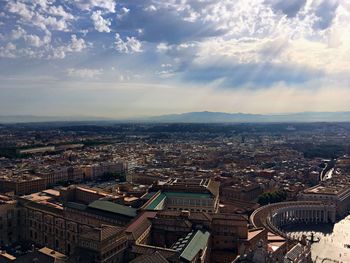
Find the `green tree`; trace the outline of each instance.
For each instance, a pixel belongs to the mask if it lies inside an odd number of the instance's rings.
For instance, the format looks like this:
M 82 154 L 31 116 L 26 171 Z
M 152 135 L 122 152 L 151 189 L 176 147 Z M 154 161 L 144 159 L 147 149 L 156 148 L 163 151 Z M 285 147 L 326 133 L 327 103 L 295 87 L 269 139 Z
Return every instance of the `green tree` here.
M 266 205 L 272 203 L 282 202 L 282 201 L 286 200 L 287 196 L 287 194 L 285 191 L 281 190 L 276 190 L 278 191 L 264 193 L 260 195 L 258 199 L 258 203 L 261 205 Z

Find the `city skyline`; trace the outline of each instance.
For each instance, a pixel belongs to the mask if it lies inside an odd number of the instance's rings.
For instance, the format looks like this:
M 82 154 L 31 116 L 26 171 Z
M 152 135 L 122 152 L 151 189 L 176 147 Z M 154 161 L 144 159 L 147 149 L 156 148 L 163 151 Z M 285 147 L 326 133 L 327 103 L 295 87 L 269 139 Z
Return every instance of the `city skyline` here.
M 163 1 L 149 0 L 145 1 L 81 0 L 72 2 L 63 0 L 38 0 L 32 1 L 19 0 L 0 2 L 0 115 L 79 116 L 90 116 L 114 118 L 125 118 L 207 110 L 221 112 L 241 112 L 262 114 L 313 111 L 349 111 L 350 29 L 350 4 L 343 0 L 300 0 L 291 2 L 276 0 L 254 1 L 193 1 Z

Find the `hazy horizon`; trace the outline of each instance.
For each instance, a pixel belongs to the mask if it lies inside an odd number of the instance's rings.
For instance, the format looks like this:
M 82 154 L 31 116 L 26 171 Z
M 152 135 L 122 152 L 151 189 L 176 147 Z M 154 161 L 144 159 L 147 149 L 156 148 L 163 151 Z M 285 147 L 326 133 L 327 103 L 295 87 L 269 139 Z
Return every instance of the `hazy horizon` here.
M 281 115 L 306 114 L 311 113 L 350 113 L 350 109 L 349 111 L 311 111 L 289 112 L 284 112 L 266 113 L 244 112 L 233 112 L 213 111 L 209 111 L 204 109 L 202 110 L 187 112 L 180 111 L 176 112 L 166 112 L 162 114 L 148 115 L 143 115 L 141 114 L 123 118 L 113 117 L 114 116 L 82 115 L 74 115 L 70 114 L 66 115 L 42 114 L 41 115 L 20 113 L 18 114 L 0 114 L 0 117 L 13 117 L 17 116 L 30 117 L 52 117 L 67 118 L 71 117 L 92 118 L 119 119 L 124 119 L 143 118 L 163 116 L 174 115 L 181 115 L 195 113 L 218 113 L 229 114 L 236 115 L 234 114 L 253 115 L 264 115 L 268 116 Z
M 231 1 L 191 0 L 177 1 L 137 0 L 133 1 L 95 0 L 68 1 L 64 0 L 4 0 L 0 4 L 0 115 L 71 116 L 85 116 L 121 119 L 200 111 L 261 114 L 350 111 L 350 2 L 343 0 L 303 0 L 289 1 L 277 0 Z
M 221 112 L 199 111 L 201 112 L 190 112 L 160 115 L 146 116 L 138 116 L 127 118 L 112 118 L 96 116 L 85 116 L 71 115 L 67 116 L 21 115 L 7 115 L 9 116 L 0 115 L 0 124 L 21 123 L 59 122 L 87 122 L 95 123 L 99 122 L 103 123 L 108 122 L 117 122 L 136 123 L 140 122 L 151 123 L 233 123 L 290 123 L 335 122 L 350 122 L 350 111 L 344 112 L 305 112 L 287 113 L 265 114 L 235 113 Z

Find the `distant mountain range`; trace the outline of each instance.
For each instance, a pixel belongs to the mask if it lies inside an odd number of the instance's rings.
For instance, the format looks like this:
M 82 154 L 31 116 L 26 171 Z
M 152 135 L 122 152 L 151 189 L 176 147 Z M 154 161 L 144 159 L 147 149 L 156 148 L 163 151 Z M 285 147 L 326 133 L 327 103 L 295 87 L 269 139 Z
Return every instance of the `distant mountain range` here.
M 350 112 L 305 112 L 285 114 L 269 114 L 265 115 L 259 114 L 233 113 L 215 112 L 202 111 L 204 112 L 192 112 L 180 114 L 175 114 L 158 116 L 145 119 L 150 122 L 169 122 L 174 123 L 174 122 L 197 123 L 243 123 L 247 122 L 251 123 L 258 122 L 350 122 Z
M 282 114 L 257 114 L 235 113 L 215 112 L 204 111 L 200 112 L 191 112 L 179 114 L 174 114 L 140 118 L 128 119 L 116 119 L 92 117 L 78 117 L 80 116 L 64 117 L 34 116 L 30 115 L 0 116 L 0 123 L 16 123 L 39 122 L 136 122 L 159 123 L 235 123 L 274 122 L 350 122 L 350 112 L 306 112 Z

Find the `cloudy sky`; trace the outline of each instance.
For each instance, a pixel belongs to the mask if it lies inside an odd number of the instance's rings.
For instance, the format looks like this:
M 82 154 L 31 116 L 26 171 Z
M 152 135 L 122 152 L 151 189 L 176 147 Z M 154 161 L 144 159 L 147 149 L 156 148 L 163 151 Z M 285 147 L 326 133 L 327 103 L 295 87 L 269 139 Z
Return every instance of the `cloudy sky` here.
M 350 111 L 350 0 L 340 0 L 148 0 L 0 0 L 0 115 L 26 114 L 51 116 L 101 116 L 119 118 L 208 110 L 215 111 L 257 113 L 278 113 L 308 111 Z

